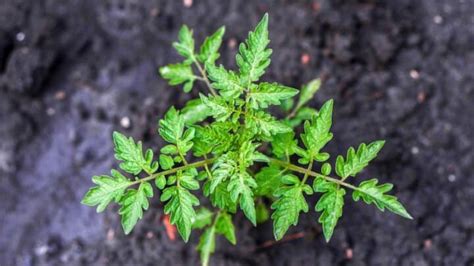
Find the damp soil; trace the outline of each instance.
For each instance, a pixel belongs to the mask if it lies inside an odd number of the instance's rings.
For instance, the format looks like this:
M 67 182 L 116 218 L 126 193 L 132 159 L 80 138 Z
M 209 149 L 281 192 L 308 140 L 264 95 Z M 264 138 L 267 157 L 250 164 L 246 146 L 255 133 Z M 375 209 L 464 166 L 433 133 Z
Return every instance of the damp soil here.
M 315 212 L 301 215 L 300 224 L 289 231 L 293 238 L 281 243 L 273 243 L 270 222 L 253 229 L 240 213 L 234 219 L 237 228 L 238 246 L 232 246 L 220 239 L 211 265 L 472 265 L 474 261 L 474 0 L 325 1 L 189 1 L 79 0 L 57 1 L 1 0 L 0 8 L 0 265 L 194 265 L 198 264 L 197 234 L 193 234 L 189 243 L 168 240 L 162 221 L 162 206 L 156 198 L 152 200 L 150 209 L 128 237 L 122 233 L 116 206 L 101 214 L 78 203 L 91 184 L 91 175 L 106 173 L 114 166 L 111 133 L 115 129 L 143 140 L 148 148 L 162 145 L 156 133 L 156 122 L 171 104 L 181 108 L 184 102 L 198 94 L 185 95 L 179 88 L 169 86 L 157 74 L 157 67 L 180 60 L 171 45 L 183 23 L 193 27 L 198 41 L 221 25 L 227 26 L 220 62 L 235 68 L 234 55 L 239 44 L 265 11 L 269 12 L 272 62 L 264 78 L 297 87 L 316 77 L 324 78 L 323 88 L 310 104 L 316 107 L 329 98 L 335 98 L 334 141 L 327 149 L 335 155 L 361 142 L 382 138 L 388 141 L 380 157 L 362 174 L 363 178 L 377 177 L 396 186 L 395 193 L 415 218 L 411 221 L 347 200 L 342 218 L 330 243 L 324 242 Z

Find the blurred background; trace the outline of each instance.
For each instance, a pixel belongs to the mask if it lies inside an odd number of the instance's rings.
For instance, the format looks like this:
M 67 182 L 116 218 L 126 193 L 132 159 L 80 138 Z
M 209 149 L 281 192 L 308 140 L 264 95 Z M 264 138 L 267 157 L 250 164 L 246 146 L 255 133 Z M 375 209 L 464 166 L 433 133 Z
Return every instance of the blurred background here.
M 346 202 L 343 216 L 330 243 L 325 243 L 314 211 L 300 216 L 300 224 L 289 231 L 296 239 L 273 244 L 272 227 L 268 222 L 254 229 L 241 213 L 234 217 L 239 245 L 234 246 L 220 240 L 210 265 L 474 265 L 474 0 L 422 0 L 418 1 L 332 0 L 295 1 L 125 0 L 0 0 L 0 265 L 194 265 L 198 263 L 197 245 L 198 233 L 193 233 L 189 244 L 168 240 L 162 221 L 162 206 L 155 196 L 151 208 L 128 237 L 123 234 L 115 205 L 102 214 L 78 203 L 91 184 L 90 177 L 95 174 L 106 174 L 114 165 L 111 131 L 116 130 L 145 141 L 145 146 L 157 150 L 162 144 L 156 132 L 157 121 L 171 105 L 181 108 L 185 101 L 197 96 L 197 89 L 186 96 L 179 87 L 170 87 L 157 73 L 158 67 L 181 60 L 171 46 L 181 25 L 186 24 L 193 28 L 198 43 L 223 24 L 227 26 L 220 62 L 233 69 L 237 47 L 266 11 L 270 14 L 270 33 L 273 56 L 264 78 L 298 88 L 313 78 L 322 77 L 325 84 L 310 105 L 316 107 L 329 98 L 335 98 L 334 140 L 327 148 L 331 154 L 343 153 L 349 146 L 381 138 L 388 141 L 379 157 L 359 178 L 377 177 L 396 186 L 395 193 L 415 218 L 411 221 L 360 203 Z

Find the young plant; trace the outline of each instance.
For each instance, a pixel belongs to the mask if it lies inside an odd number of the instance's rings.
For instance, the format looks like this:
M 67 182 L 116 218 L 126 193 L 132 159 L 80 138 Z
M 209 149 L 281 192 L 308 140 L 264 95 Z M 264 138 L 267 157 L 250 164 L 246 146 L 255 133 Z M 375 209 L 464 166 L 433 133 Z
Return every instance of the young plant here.
M 307 198 L 315 193 L 321 193 L 314 210 L 320 213 L 319 219 L 326 241 L 330 239 L 342 213 L 346 192 L 351 191 L 353 200 L 373 204 L 382 211 L 386 209 L 410 220 L 410 215 L 394 196 L 386 194 L 392 189 L 392 184 L 378 184 L 377 179 L 366 180 L 357 185 L 349 184 L 348 177 L 355 177 L 373 160 L 384 145 L 382 140 L 359 145 L 357 149 L 349 148 L 346 156 L 338 155 L 333 165 L 337 176 L 331 176 L 332 168 L 329 154 L 323 149 L 334 136 L 331 132 L 333 101 L 329 100 L 318 110 L 305 106 L 319 89 L 320 81 L 316 79 L 299 90 L 276 83 L 258 81 L 270 64 L 272 50 L 268 48 L 268 15 L 265 15 L 245 42 L 241 43 L 236 58 L 238 70 L 230 70 L 214 63 L 219 57 L 219 50 L 225 30 L 223 26 L 206 39 L 197 51 L 192 31 L 186 25 L 179 30 L 179 41 L 172 44 L 184 60 L 161 68 L 159 73 L 173 85 L 183 84 L 184 92 L 191 92 L 195 81 L 203 81 L 210 93 L 200 93 L 198 98 L 190 101 L 180 110 L 171 107 L 159 122 L 158 133 L 167 144 L 161 148 L 157 157 L 151 149 L 143 150 L 142 143 L 117 132 L 113 133 L 116 159 L 120 161 L 119 170 L 112 170 L 110 175 L 93 176 L 92 180 L 96 185 L 87 192 L 81 203 L 90 206 L 97 206 L 97 212 L 103 211 L 112 201 L 119 204 L 122 226 L 126 234 L 130 233 L 149 205 L 149 198 L 154 196 L 153 181 L 164 205 L 164 213 L 170 216 L 170 222 L 175 226 L 186 243 L 193 229 L 203 230 L 197 248 L 200 252 L 202 264 L 207 265 L 215 247 L 216 235 L 222 235 L 233 244 L 237 243 L 232 217 L 239 209 L 254 226 L 268 219 L 270 215 L 263 202 L 271 201 L 274 238 L 280 241 L 291 225 L 297 225 L 300 213 L 309 211 Z M 286 118 L 278 119 L 267 110 L 272 105 L 279 106 L 290 113 Z M 212 206 L 196 208 L 202 204 L 196 194 L 200 188 L 203 195 L 202 200 Z M 302 134 L 295 133 L 301 124 Z M 292 100 L 299 92 L 299 97 L 296 103 Z

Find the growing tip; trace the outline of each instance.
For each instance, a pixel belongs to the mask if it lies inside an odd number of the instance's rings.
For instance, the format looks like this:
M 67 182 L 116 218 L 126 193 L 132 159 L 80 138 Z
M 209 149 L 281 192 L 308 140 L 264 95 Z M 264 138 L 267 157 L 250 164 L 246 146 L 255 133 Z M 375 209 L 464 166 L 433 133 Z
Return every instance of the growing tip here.
M 269 17 L 268 13 L 265 13 L 260 22 L 259 23 L 260 25 L 264 25 L 267 26 L 268 24 L 268 17 Z
M 408 219 L 413 220 L 413 218 L 406 210 L 402 215 L 403 217 Z

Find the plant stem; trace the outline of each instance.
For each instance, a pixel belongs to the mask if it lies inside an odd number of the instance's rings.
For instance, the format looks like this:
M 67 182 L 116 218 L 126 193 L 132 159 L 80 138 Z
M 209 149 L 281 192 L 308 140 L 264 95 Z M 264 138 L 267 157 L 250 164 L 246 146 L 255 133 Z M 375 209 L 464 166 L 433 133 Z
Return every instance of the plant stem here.
M 135 185 L 140 183 L 149 181 L 154 179 L 157 177 L 171 174 L 184 170 L 191 168 L 203 167 L 209 163 L 213 162 L 216 158 L 213 158 L 204 160 L 192 163 L 178 167 L 167 170 L 153 174 L 147 177 L 139 179 L 130 183 L 129 182 L 129 186 Z
M 335 178 L 318 173 L 308 169 L 295 165 L 291 163 L 272 158 L 269 158 L 272 163 L 279 165 L 289 170 L 303 174 L 307 177 L 302 180 L 305 182 L 308 176 L 312 176 L 318 178 L 322 178 L 327 181 L 335 183 L 353 190 L 360 191 L 359 188 L 350 184 Z M 130 186 L 149 181 L 163 175 L 168 175 L 184 170 L 191 168 L 205 167 L 217 159 L 216 157 L 212 158 L 199 161 L 178 167 L 167 170 L 150 175 L 147 177 L 139 179 L 128 184 Z
M 203 68 L 200 63 L 196 60 L 194 60 L 194 62 L 197 67 L 199 71 L 202 76 L 202 79 L 206 84 L 209 90 L 213 96 L 216 96 L 217 94 L 215 90 L 213 89 L 207 76 Z
M 302 181 L 301 183 L 303 186 L 306 182 L 309 175 L 309 173 L 312 169 L 313 165 L 313 161 L 314 162 L 312 157 L 311 156 L 310 161 L 307 168 Z
M 332 182 L 351 189 L 359 191 L 359 188 L 335 178 L 321 174 L 295 165 L 287 162 L 272 158 L 269 160 L 273 163 L 289 169 L 290 170 L 301 173 L 306 175 L 311 176 L 318 178 L 322 178 L 326 180 L 327 181 Z
M 205 170 L 208 175 L 208 178 L 212 179 L 212 175 L 210 171 L 207 163 L 205 164 L 204 165 Z M 207 155 L 204 155 L 205 160 L 209 160 L 208 159 Z

